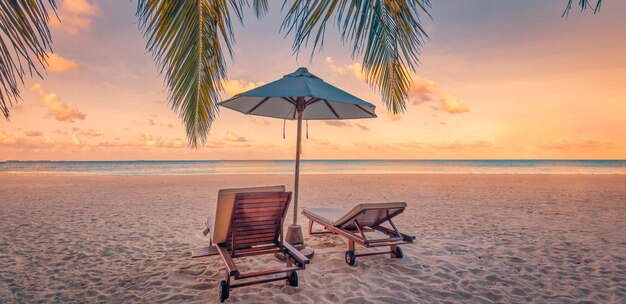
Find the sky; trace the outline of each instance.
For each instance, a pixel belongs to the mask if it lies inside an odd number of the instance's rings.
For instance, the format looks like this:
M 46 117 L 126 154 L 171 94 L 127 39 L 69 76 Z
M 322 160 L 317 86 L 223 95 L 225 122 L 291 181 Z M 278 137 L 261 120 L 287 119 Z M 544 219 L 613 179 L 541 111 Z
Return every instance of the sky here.
M 365 83 L 360 72 L 361 58 L 351 58 L 351 47 L 340 42 L 335 27 L 328 27 L 324 48 L 311 58 L 309 49 L 294 57 L 290 48 L 293 37 L 279 31 L 284 14 L 278 2 L 271 1 L 270 13 L 261 19 L 254 18 L 250 9 L 244 17 L 244 25 L 236 24 L 234 58 L 228 60 L 228 81 L 221 96 L 225 99 L 235 94 L 275 80 L 303 66 L 326 81 L 376 105 L 377 119 L 331 121 L 312 121 L 308 123 L 308 138 L 303 141 L 302 159 L 626 159 L 626 1 L 605 1 L 599 13 L 571 11 L 568 18 L 560 17 L 567 1 L 494 1 L 432 0 L 432 19 L 425 17 L 423 21 L 430 39 L 422 50 L 420 66 L 413 77 L 406 113 L 398 115 L 387 114 L 379 94 Z M 135 17 L 136 1 L 65 0 L 60 4 L 59 21 L 51 24 L 54 50 L 45 79 L 27 79 L 22 90 L 22 100 L 12 108 L 10 121 L 0 120 L 0 160 L 157 160 L 182 159 L 294 159 L 296 122 L 287 120 L 283 139 L 283 121 L 269 118 L 249 116 L 223 108 L 213 124 L 205 146 L 196 150 L 188 146 L 183 124 L 167 103 L 167 88 L 146 47 Z

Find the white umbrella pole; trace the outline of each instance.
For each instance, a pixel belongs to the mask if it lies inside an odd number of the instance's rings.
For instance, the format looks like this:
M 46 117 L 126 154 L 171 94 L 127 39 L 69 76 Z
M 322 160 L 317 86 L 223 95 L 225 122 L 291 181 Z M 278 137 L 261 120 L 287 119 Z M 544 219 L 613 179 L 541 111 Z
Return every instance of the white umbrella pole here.
M 299 186 L 299 173 L 300 165 L 301 143 L 302 116 L 302 109 L 296 105 L 297 114 L 298 118 L 297 123 L 297 142 L 296 151 L 295 172 L 294 195 L 294 204 L 293 225 L 297 225 L 298 200 Z

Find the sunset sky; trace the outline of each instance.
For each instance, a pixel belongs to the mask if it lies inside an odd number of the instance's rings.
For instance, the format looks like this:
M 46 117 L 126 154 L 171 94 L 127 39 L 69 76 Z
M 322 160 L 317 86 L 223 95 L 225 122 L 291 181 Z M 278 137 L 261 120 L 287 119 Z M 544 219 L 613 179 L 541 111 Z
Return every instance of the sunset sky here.
M 309 139 L 303 142 L 303 159 L 519 159 L 626 159 L 626 1 L 605 1 L 600 13 L 572 11 L 567 19 L 560 17 L 567 1 L 453 1 L 433 0 L 432 20 L 424 19 L 430 39 L 423 50 L 421 66 L 414 78 L 407 112 L 400 116 L 387 115 L 378 95 L 360 77 L 360 58 L 351 59 L 351 48 L 340 43 L 335 28 L 328 28 L 324 49 L 310 60 L 307 50 L 297 58 L 291 54 L 292 35 L 285 38 L 279 29 L 283 16 L 279 1 L 271 1 L 271 12 L 259 21 L 248 11 L 243 26 L 236 24 L 235 60 L 229 61 L 229 78 L 223 98 L 274 80 L 303 66 L 326 81 L 377 105 L 378 119 L 309 122 Z M 64 0 L 58 13 L 63 23 L 52 23 L 54 53 L 45 79 L 28 79 L 22 90 L 22 102 L 13 107 L 10 121 L 0 120 L 0 160 L 112 160 L 165 159 L 293 159 L 295 147 L 295 121 L 286 121 L 286 139 L 282 137 L 283 120 L 249 116 L 223 108 L 213 125 L 206 146 L 198 150 L 187 147 L 184 126 L 166 102 L 167 93 L 163 80 L 145 46 L 134 15 L 136 1 L 106 1 Z

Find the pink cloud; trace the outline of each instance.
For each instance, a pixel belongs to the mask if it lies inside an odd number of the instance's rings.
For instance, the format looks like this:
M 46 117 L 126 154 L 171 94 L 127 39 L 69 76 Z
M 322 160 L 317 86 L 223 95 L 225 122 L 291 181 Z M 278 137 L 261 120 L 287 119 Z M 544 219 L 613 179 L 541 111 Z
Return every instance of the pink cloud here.
M 35 84 L 31 87 L 31 91 L 38 95 L 40 98 L 40 103 L 45 107 L 49 109 L 49 116 L 54 117 L 57 121 L 68 122 L 73 122 L 76 120 L 83 120 L 86 118 L 86 114 L 80 112 L 78 108 L 74 106 L 70 106 L 65 103 L 54 93 L 50 93 L 46 92 L 40 84 Z

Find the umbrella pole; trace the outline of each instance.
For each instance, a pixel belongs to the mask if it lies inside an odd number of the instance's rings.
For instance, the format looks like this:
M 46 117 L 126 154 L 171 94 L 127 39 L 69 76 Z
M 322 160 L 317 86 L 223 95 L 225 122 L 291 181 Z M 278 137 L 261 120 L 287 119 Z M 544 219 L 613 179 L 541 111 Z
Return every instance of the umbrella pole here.
M 302 119 L 303 112 L 305 104 L 303 98 L 299 97 L 297 100 L 296 108 L 298 121 L 297 124 L 297 137 L 296 156 L 295 171 L 294 194 L 293 198 L 294 203 L 293 208 L 293 224 L 289 226 L 287 232 L 285 240 L 288 243 L 295 246 L 297 250 L 302 250 L 304 247 L 304 240 L 301 226 L 297 224 L 298 201 L 299 187 L 299 174 L 300 166 Z M 311 249 L 309 249 L 309 255 L 313 255 Z
M 300 107 L 296 107 L 297 109 L 297 118 L 298 116 L 297 125 L 297 141 L 296 152 L 295 171 L 294 194 L 294 208 L 293 221 L 293 225 L 297 225 L 297 219 L 299 188 L 299 175 L 300 165 L 301 143 L 302 116 L 302 110 Z

